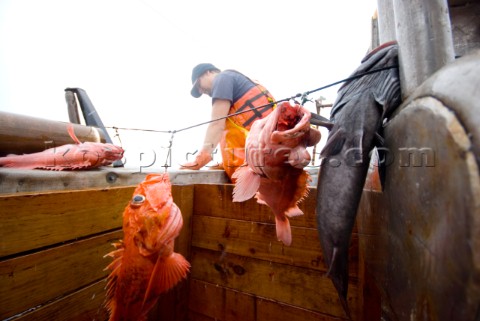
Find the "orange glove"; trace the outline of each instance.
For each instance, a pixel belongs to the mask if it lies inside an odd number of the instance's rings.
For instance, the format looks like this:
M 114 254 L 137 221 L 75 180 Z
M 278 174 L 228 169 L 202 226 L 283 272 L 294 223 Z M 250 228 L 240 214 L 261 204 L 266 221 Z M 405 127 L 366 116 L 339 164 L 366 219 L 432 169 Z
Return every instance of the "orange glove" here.
M 204 151 L 200 151 L 198 155 L 196 157 L 194 161 L 185 163 L 181 165 L 180 169 L 185 169 L 198 170 L 207 164 L 212 160 L 212 158 L 211 154 Z

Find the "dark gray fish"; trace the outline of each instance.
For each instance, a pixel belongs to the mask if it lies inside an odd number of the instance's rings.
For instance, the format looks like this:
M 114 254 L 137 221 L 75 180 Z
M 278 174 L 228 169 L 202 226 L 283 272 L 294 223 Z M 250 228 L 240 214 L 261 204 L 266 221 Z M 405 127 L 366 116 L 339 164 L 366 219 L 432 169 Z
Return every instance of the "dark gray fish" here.
M 351 76 L 360 76 L 346 83 L 339 89 L 337 98 L 332 108 L 330 119 L 334 124 L 330 131 L 326 145 L 321 153 L 322 161 L 319 172 L 317 191 L 317 227 L 325 262 L 328 268 L 328 275 L 331 279 L 339 295 L 340 300 L 346 313 L 350 317 L 347 301 L 348 281 L 348 253 L 351 235 L 369 164 L 371 151 L 380 139 L 382 123 L 401 102 L 401 96 L 398 66 L 398 45 L 394 42 L 389 42 L 379 47 L 367 55 Z M 383 71 L 368 73 L 381 68 Z M 360 77 L 364 72 L 369 74 Z

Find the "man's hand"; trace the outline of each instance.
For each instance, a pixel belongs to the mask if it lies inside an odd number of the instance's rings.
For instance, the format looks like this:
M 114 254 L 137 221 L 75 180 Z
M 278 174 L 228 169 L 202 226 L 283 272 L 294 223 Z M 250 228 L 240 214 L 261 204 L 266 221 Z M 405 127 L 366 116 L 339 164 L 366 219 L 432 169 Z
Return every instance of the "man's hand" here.
M 198 155 L 196 157 L 194 161 L 185 163 L 180 166 L 180 169 L 185 169 L 198 170 L 203 167 L 207 164 L 212 160 L 212 158 L 211 154 L 205 151 L 200 151 Z

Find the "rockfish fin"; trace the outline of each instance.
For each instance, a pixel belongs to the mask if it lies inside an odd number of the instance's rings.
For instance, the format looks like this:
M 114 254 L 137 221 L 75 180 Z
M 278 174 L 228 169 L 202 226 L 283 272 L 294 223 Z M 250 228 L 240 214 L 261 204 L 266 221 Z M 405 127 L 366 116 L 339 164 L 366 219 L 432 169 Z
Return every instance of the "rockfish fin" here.
M 122 241 L 111 244 L 117 249 L 105 255 L 104 254 L 104 258 L 108 257 L 112 257 L 114 260 L 103 270 L 105 271 L 110 270 L 111 272 L 107 278 L 106 293 L 105 304 L 104 305 L 110 313 L 116 310 L 116 302 L 114 299 L 114 297 L 117 285 L 118 275 L 122 262 L 124 251 L 124 246 Z
M 286 216 L 289 217 L 293 217 L 300 216 L 304 214 L 302 210 L 296 205 L 295 206 L 288 209 L 285 213 Z
M 289 221 L 287 217 L 280 218 L 277 216 L 275 216 L 276 222 L 276 230 L 277 238 L 278 240 L 284 242 L 282 243 L 290 247 L 292 240 L 291 229 Z
M 311 182 L 311 178 L 309 174 L 309 173 L 304 170 L 303 170 L 301 174 L 299 176 L 297 180 L 297 188 L 295 192 L 295 198 L 297 203 L 301 201 L 308 196 L 309 192 L 309 183 Z M 302 213 L 298 214 L 299 215 L 303 215 L 303 211 L 299 211 Z M 292 215 L 295 216 L 297 215 Z
M 294 193 L 291 199 L 289 206 L 284 213 L 287 217 L 293 217 L 300 216 L 304 214 L 302 210 L 298 207 L 298 203 L 308 196 L 309 192 L 308 186 L 311 180 L 310 175 L 304 169 L 301 173 L 296 180 L 297 181 L 286 180 L 286 183 L 290 186 L 297 186 L 293 192 Z
M 308 133 L 307 146 L 313 146 L 317 144 L 321 139 L 321 134 L 319 130 L 312 128 L 310 128 Z M 330 130 L 331 128 L 332 126 L 333 128 L 333 122 L 329 128 Z
M 346 137 L 346 132 L 343 128 L 339 128 L 339 129 L 330 133 L 329 137 L 325 146 L 322 150 L 321 152 L 321 156 L 324 157 L 336 155 L 341 151 L 346 141 L 347 135 Z
M 155 304 L 160 294 L 166 292 L 177 284 L 181 279 L 186 278 L 188 272 L 190 268 L 189 262 L 180 254 L 174 252 L 166 258 L 159 256 L 153 270 L 144 298 L 142 311 L 148 311 Z
M 81 144 L 81 143 L 77 137 L 76 136 L 74 132 L 74 130 L 73 125 L 69 124 L 67 126 L 67 130 L 69 134 L 73 141 L 77 144 Z
M 242 202 L 247 200 L 253 197 L 260 187 L 261 177 L 246 166 L 237 168 L 232 178 L 236 179 L 232 197 L 234 202 Z

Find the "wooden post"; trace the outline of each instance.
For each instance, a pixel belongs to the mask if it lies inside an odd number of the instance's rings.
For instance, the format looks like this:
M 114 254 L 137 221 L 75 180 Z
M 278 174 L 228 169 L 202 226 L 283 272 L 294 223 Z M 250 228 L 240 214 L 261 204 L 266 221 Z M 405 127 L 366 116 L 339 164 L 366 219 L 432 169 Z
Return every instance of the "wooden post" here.
M 67 104 L 69 119 L 71 123 L 80 124 L 80 120 L 78 110 L 78 108 L 75 95 L 74 93 L 70 91 L 66 91 L 65 93 L 65 97 Z
M 389 41 L 396 40 L 395 29 L 395 19 L 393 7 L 393 0 L 378 0 L 377 3 L 378 19 L 378 23 L 379 43 L 381 44 Z
M 454 50 L 448 5 L 446 0 L 393 0 L 393 7 L 395 19 L 395 31 L 397 40 L 399 44 L 399 51 L 400 73 L 403 97 L 406 98 L 422 83 L 436 71 L 445 65 L 454 60 Z M 389 15 L 383 15 L 384 18 Z

